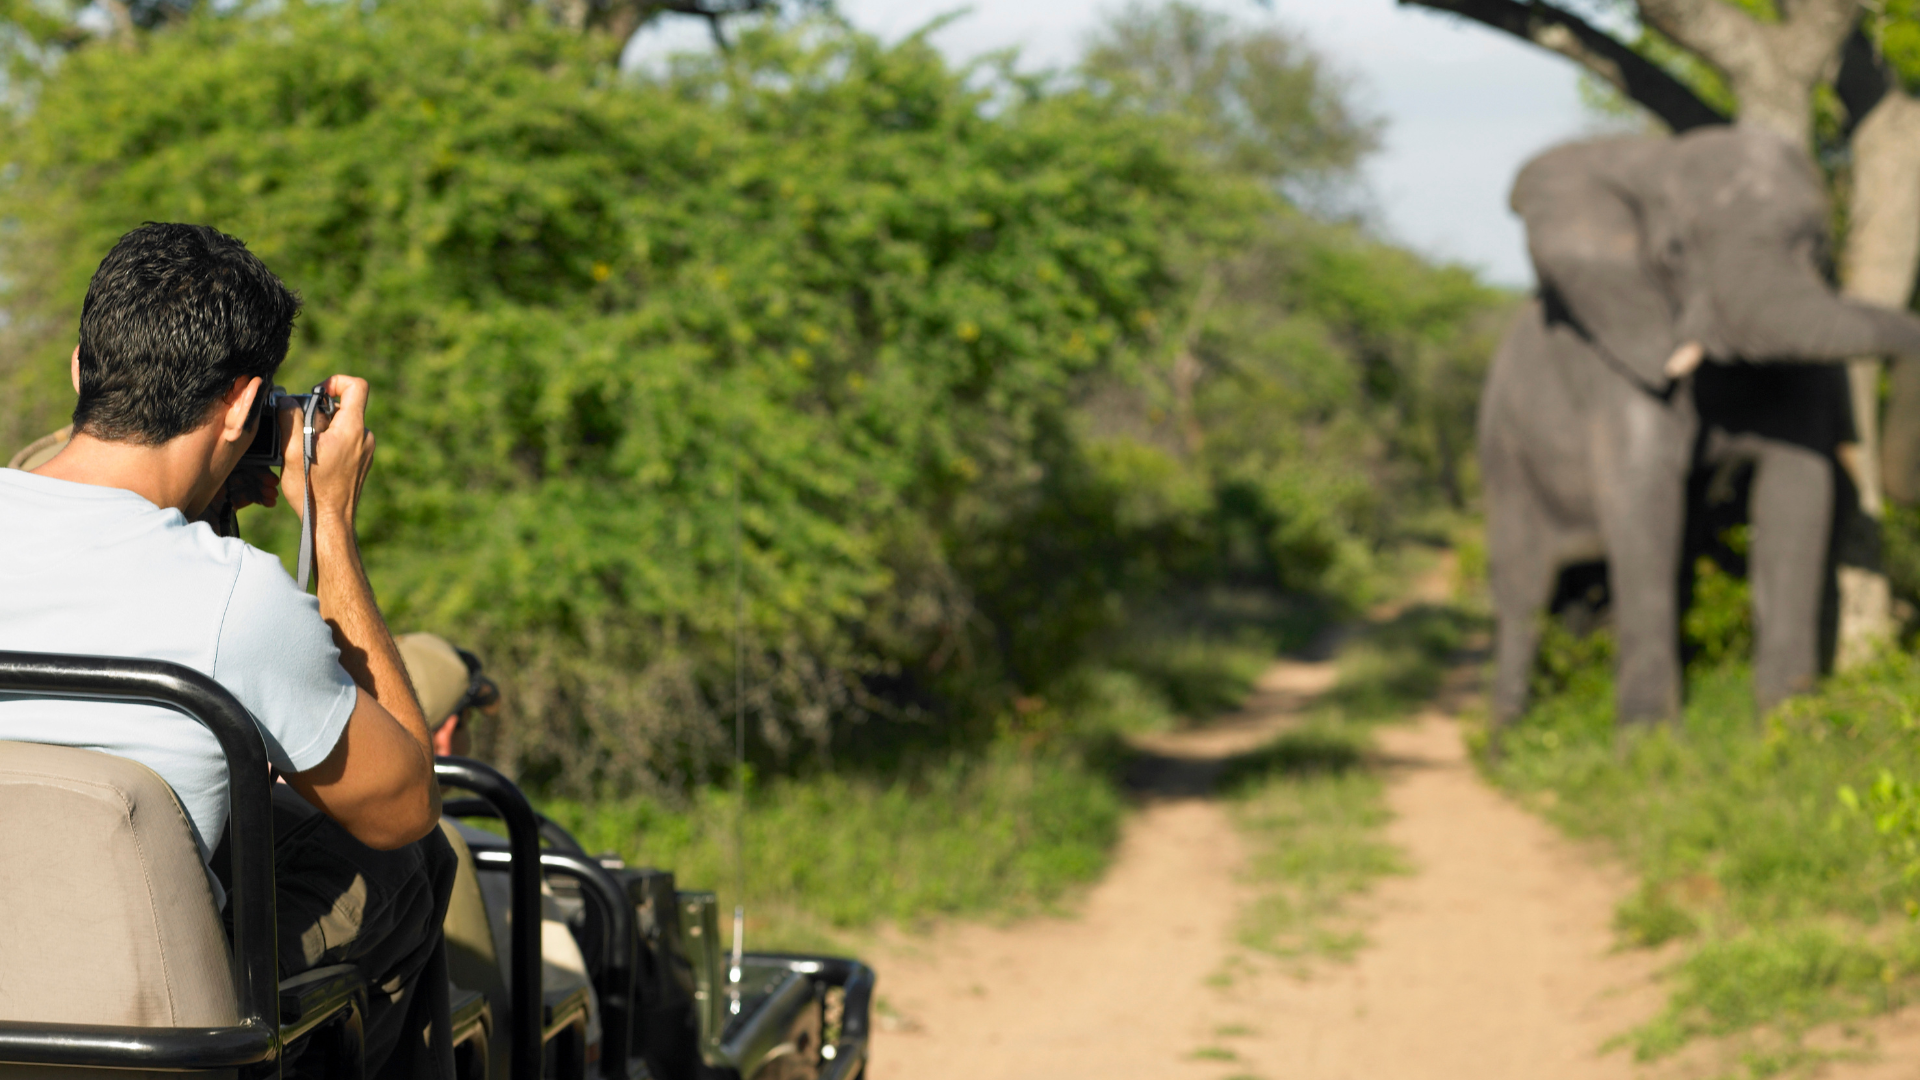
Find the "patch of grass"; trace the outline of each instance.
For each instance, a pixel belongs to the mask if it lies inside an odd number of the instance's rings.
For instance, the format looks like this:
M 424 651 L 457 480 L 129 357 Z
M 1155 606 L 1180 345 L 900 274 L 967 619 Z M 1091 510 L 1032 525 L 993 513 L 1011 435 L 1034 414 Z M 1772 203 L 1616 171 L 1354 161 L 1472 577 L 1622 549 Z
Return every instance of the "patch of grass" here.
M 1228 1062 L 1235 1061 L 1239 1058 L 1236 1052 L 1228 1048 L 1216 1046 L 1209 1046 L 1196 1049 L 1188 1055 L 1191 1060 L 1206 1061 L 1219 1061 Z
M 1699 921 L 1687 906 L 1677 901 L 1675 883 L 1645 884 L 1615 912 L 1614 929 L 1632 944 L 1643 947 L 1657 947 L 1669 941 L 1693 936 L 1699 930 Z
M 1073 753 L 1031 751 L 1013 739 L 1002 739 L 977 757 L 957 756 L 888 781 L 836 775 L 779 780 L 751 791 L 744 821 L 748 939 L 754 948 L 814 948 L 833 945 L 849 931 L 887 920 L 908 924 L 948 915 L 1006 915 L 1044 908 L 1103 871 L 1122 819 L 1123 801 L 1107 772 Z M 630 863 L 672 869 L 683 888 L 713 888 L 727 911 L 735 900 L 735 796 L 722 788 L 699 791 L 690 807 L 672 807 L 644 798 L 602 801 L 591 807 L 568 801 L 550 801 L 541 808 L 576 834 L 589 851 L 615 851 Z
M 1354 720 L 1398 719 L 1432 699 L 1474 633 L 1486 630 L 1488 619 L 1457 605 L 1417 604 L 1391 619 L 1367 628 L 1341 651 L 1339 681 L 1326 702 Z
M 1218 786 L 1251 848 L 1247 873 L 1259 891 L 1240 918 L 1239 941 L 1250 950 L 1297 965 L 1318 958 L 1348 960 L 1365 945 L 1364 917 L 1354 903 L 1382 876 L 1407 872 L 1404 856 L 1381 836 L 1388 817 L 1381 778 L 1366 765 L 1373 724 L 1402 719 L 1432 699 L 1474 634 L 1485 629 L 1485 617 L 1458 605 L 1420 604 L 1358 631 L 1341 650 L 1337 685 L 1315 706 L 1309 723 L 1227 763 Z
M 1379 835 L 1388 817 L 1379 778 L 1362 767 L 1367 737 L 1364 727 L 1327 721 L 1319 726 L 1287 734 L 1230 764 L 1221 789 L 1251 848 L 1247 872 L 1259 891 L 1240 918 L 1239 941 L 1254 951 L 1293 962 L 1318 957 L 1348 959 L 1366 942 L 1361 920 L 1352 903 L 1380 876 L 1406 870 L 1402 856 Z
M 1903 973 L 1911 973 L 1911 957 L 1896 956 L 1836 927 L 1800 924 L 1772 931 L 1756 930 L 1704 943 L 1679 963 L 1673 972 L 1675 988 L 1667 1010 L 1631 1036 L 1637 1056 L 1646 1061 L 1674 1051 L 1695 1036 L 1741 1034 L 1764 1026 L 1777 1029 L 1764 1057 L 1786 1057 L 1807 1029 L 1819 1023 L 1870 1014 L 1888 1007 L 1890 988 Z
M 1680 941 L 1682 955 L 1670 973 L 1671 999 L 1661 1015 L 1626 1038 L 1640 1056 L 1659 1058 L 1702 1036 L 1738 1045 L 1742 1072 L 1755 1076 L 1800 1068 L 1820 1057 L 1803 1039 L 1813 1027 L 1882 1012 L 1904 1001 L 1920 983 L 1920 930 L 1904 915 L 1916 889 L 1900 849 L 1878 833 L 1872 813 L 1850 808 L 1840 790 L 1869 790 L 1881 773 L 1920 779 L 1920 741 L 1913 737 L 1920 703 L 1920 660 L 1896 653 L 1869 668 L 1830 680 L 1820 693 L 1793 701 L 1768 718 L 1754 715 L 1747 667 L 1733 663 L 1695 668 L 1683 717 L 1677 725 L 1623 734 L 1615 732 L 1609 681 L 1603 668 L 1571 661 L 1555 676 L 1561 687 L 1502 739 L 1503 757 L 1488 766 L 1491 775 L 1570 832 L 1607 841 L 1637 870 L 1643 884 L 1615 915 L 1624 940 L 1644 947 Z
M 1245 1024 L 1227 1024 L 1218 1026 L 1214 1029 L 1214 1035 L 1219 1038 L 1250 1037 L 1257 1034 L 1256 1030 Z

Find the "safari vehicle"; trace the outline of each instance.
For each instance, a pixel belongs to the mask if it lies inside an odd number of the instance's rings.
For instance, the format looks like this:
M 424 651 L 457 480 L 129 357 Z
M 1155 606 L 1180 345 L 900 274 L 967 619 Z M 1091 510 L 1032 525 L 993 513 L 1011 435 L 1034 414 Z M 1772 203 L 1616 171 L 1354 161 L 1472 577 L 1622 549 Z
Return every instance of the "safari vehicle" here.
M 254 719 L 223 687 L 193 669 L 160 661 L 0 652 L 0 694 L 149 702 L 176 708 L 211 729 L 229 765 L 230 942 L 205 884 L 201 861 L 174 794 L 156 774 L 131 760 L 71 747 L 0 741 L 0 974 L 0 1077 L 106 1078 L 164 1072 L 242 1078 L 277 1077 L 294 1052 L 330 1077 L 363 1077 L 361 1031 L 368 986 L 350 964 L 278 978 L 268 758 Z M 492 817 L 504 824 L 505 837 L 465 830 L 499 964 L 491 986 L 445 985 L 452 1024 L 431 1038 L 452 1056 L 459 1080 L 617 1077 L 623 1080 L 854 1080 L 864 1073 L 873 972 L 858 961 L 830 957 L 747 953 L 723 970 L 713 893 L 679 891 L 671 874 L 588 855 L 566 831 L 537 814 L 514 784 L 480 761 L 442 757 L 435 768 L 444 786 L 468 793 L 445 802 L 449 817 Z M 584 959 L 591 987 L 549 987 L 542 970 L 543 879 Z

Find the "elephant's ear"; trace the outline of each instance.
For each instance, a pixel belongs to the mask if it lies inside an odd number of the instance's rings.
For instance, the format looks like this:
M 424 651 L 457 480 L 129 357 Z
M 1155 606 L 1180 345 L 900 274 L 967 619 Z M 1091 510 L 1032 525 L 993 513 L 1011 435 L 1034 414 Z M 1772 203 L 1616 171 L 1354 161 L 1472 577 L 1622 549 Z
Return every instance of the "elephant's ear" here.
M 1653 392 L 1665 392 L 1670 381 L 1663 369 L 1679 342 L 1675 331 L 1676 305 L 1645 244 L 1644 208 L 1605 174 L 1605 155 L 1617 142 L 1565 146 L 1536 158 L 1521 173 L 1512 192 L 1512 205 L 1526 225 L 1530 254 L 1550 311 L 1567 320 L 1599 350 L 1611 367 Z

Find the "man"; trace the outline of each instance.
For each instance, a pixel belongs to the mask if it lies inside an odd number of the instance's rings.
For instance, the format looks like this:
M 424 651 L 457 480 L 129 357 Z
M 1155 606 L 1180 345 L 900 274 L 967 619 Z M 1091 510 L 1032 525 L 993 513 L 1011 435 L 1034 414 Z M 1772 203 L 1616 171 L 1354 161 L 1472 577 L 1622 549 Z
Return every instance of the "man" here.
M 68 445 L 30 472 L 0 471 L 0 649 L 134 656 L 173 661 L 198 669 L 222 684 L 256 716 L 281 783 L 274 793 L 280 976 L 342 961 L 360 965 L 371 986 L 366 1042 L 370 1074 L 383 1077 L 431 1076 L 438 1070 L 420 1035 L 440 994 L 427 992 L 430 969 L 454 868 L 441 832 L 430 735 L 361 565 L 353 523 L 375 442 L 364 426 L 368 384 L 345 374 L 327 380 L 339 410 L 317 441 L 311 475 L 318 596 L 301 592 L 274 557 L 193 521 L 219 497 L 257 429 L 256 409 L 286 353 L 299 299 L 238 241 L 206 226 L 150 223 L 123 236 L 94 274 L 83 307 L 71 372 L 78 397 Z M 211 733 L 163 707 L 0 696 L 0 738 L 89 747 L 140 761 L 167 780 L 182 804 L 204 859 L 212 862 L 227 816 L 226 766 Z M 291 505 L 303 506 L 299 425 L 289 422 L 284 485 Z

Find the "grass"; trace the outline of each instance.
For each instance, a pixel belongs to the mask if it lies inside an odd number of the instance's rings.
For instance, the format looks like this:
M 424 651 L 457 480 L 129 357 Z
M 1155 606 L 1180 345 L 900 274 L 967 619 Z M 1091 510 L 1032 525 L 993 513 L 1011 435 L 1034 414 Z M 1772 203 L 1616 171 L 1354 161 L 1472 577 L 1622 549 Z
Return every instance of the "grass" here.
M 1233 762 L 1221 786 L 1235 820 L 1250 845 L 1246 874 L 1258 890 L 1240 917 L 1239 943 L 1261 954 L 1288 962 L 1299 972 L 1310 958 L 1350 959 L 1365 942 L 1363 918 L 1353 904 L 1381 876 L 1405 871 L 1402 857 L 1380 834 L 1389 817 L 1379 777 L 1363 766 L 1369 736 L 1362 726 L 1324 721 L 1315 727 L 1282 735 L 1266 746 Z
M 1765 719 L 1754 716 L 1746 667 L 1730 662 L 1694 671 L 1684 716 L 1677 725 L 1631 736 L 1615 735 L 1609 679 L 1597 664 L 1560 664 L 1558 689 L 1502 740 L 1503 756 L 1488 772 L 1571 833 L 1603 839 L 1626 857 L 1643 884 L 1617 911 L 1616 926 L 1627 945 L 1675 947 L 1678 957 L 1669 972 L 1670 998 L 1662 1014 L 1623 1038 L 1641 1060 L 1661 1058 L 1702 1037 L 1719 1038 L 1747 1076 L 1797 1070 L 1822 1057 L 1806 1039 L 1815 1028 L 1885 1012 L 1909 1000 L 1920 981 L 1920 933 L 1905 912 L 1916 894 L 1909 847 L 1878 830 L 1873 807 L 1841 798 L 1840 791 L 1871 791 L 1884 769 L 1890 777 L 1920 778 L 1920 742 L 1913 731 L 1920 698 L 1920 660 L 1891 654 L 1873 667 L 1833 679 L 1820 693 L 1795 701 Z
M 1303 975 L 1313 959 L 1350 960 L 1365 944 L 1365 914 L 1356 903 L 1380 878 L 1409 870 L 1401 853 L 1384 839 L 1383 828 L 1390 818 L 1381 778 L 1367 761 L 1376 724 L 1405 718 L 1434 698 L 1472 636 L 1484 628 L 1484 617 L 1455 606 L 1421 604 L 1359 630 L 1341 650 L 1337 683 L 1299 728 L 1227 763 L 1219 788 L 1250 847 L 1247 876 L 1257 893 L 1241 916 L 1239 943 L 1258 954 L 1279 960 Z
M 1169 599 L 1139 615 L 1095 649 L 1097 660 L 1062 681 L 1063 704 L 1093 723 L 1120 732 L 1157 731 L 1200 724 L 1243 703 L 1261 674 L 1283 653 L 1303 648 L 1334 617 L 1334 609 L 1325 603 L 1283 597 L 1259 590 L 1217 588 Z
M 1338 683 L 1321 704 L 1350 720 L 1373 721 L 1400 719 L 1435 698 L 1448 672 L 1460 662 L 1461 653 L 1475 636 L 1486 632 L 1486 616 L 1455 604 L 1415 604 L 1387 620 L 1369 626 L 1341 651 Z
M 1073 753 L 1035 753 L 1006 738 L 976 757 L 959 755 L 899 778 L 880 780 L 832 775 L 775 781 L 750 792 L 744 823 L 749 942 L 753 948 L 829 948 L 843 945 L 846 933 L 885 920 L 909 925 L 941 915 L 1013 915 L 1044 908 L 1103 871 L 1123 813 L 1123 799 L 1105 769 Z M 729 911 L 736 895 L 735 796 L 724 789 L 707 789 L 683 809 L 640 798 L 599 803 L 591 810 L 575 802 L 548 802 L 542 809 L 573 831 L 590 851 L 616 851 L 631 864 L 672 868 L 682 888 L 713 888 Z

